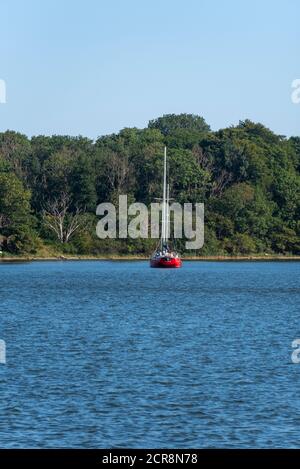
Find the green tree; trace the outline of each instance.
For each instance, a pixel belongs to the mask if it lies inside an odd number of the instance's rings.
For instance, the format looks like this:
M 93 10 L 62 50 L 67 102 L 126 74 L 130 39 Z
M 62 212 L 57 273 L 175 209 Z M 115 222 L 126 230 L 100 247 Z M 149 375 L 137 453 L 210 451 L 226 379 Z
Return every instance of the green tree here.
M 204 134 L 210 131 L 209 125 L 205 122 L 204 118 L 193 114 L 178 114 L 180 115 L 172 114 L 167 114 L 160 117 L 149 122 L 148 127 L 152 129 L 158 129 L 165 136 L 172 134 L 175 131 L 181 130 L 196 131 Z
M 33 218 L 31 214 L 30 199 L 30 191 L 24 189 L 23 185 L 15 175 L 10 173 L 0 173 L 0 230 L 3 248 L 11 252 L 33 252 L 36 246 L 37 240 L 36 234 L 33 229 Z

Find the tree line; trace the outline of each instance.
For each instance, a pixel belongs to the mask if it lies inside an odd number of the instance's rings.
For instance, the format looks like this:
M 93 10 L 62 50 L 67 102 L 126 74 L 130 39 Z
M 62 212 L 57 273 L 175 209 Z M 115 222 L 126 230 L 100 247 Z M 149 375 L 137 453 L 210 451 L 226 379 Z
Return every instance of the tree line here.
M 104 201 L 118 203 L 119 194 L 127 194 L 129 203 L 137 201 L 148 205 L 161 195 L 164 145 L 168 147 L 170 189 L 172 197 L 180 203 L 191 202 L 205 202 L 205 244 L 199 255 L 232 255 L 257 253 L 300 254 L 300 137 L 287 137 L 276 134 L 261 124 L 245 120 L 234 126 L 213 132 L 202 117 L 189 114 L 165 115 L 149 122 L 147 129 L 126 128 L 115 134 L 99 137 L 96 141 L 80 136 L 36 136 L 31 138 L 13 131 L 0 132 L 0 248 L 6 254 L 42 254 L 60 253 L 93 255 L 114 254 L 149 254 L 154 248 L 157 241 L 149 239 L 103 240 L 96 237 L 96 205 Z M 179 241 L 178 248 L 184 250 L 184 244 Z

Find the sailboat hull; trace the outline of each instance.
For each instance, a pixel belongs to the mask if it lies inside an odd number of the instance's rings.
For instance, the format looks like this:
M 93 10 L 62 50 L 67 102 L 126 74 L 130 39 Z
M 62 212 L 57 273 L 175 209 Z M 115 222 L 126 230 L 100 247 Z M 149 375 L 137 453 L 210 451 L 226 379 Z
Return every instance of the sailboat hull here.
M 159 258 L 154 258 L 150 259 L 150 267 L 157 268 L 180 268 L 182 265 L 182 260 L 179 258 L 161 257 Z

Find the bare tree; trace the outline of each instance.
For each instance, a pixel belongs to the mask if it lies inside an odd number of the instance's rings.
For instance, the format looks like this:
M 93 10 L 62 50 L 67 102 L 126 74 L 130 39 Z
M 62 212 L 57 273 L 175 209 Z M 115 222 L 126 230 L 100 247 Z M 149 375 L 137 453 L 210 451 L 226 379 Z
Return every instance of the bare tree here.
M 3 228 L 8 227 L 11 223 L 10 218 L 5 215 L 0 213 L 0 229 Z
M 213 184 L 212 190 L 212 194 L 217 197 L 221 195 L 227 186 L 229 185 L 233 178 L 232 174 L 228 173 L 224 168 L 215 180 Z
M 131 169 L 127 155 L 120 155 L 116 153 L 112 153 L 108 161 L 107 168 L 107 177 L 110 185 L 113 191 L 117 191 L 120 193 L 125 190 L 126 184 L 127 184 Z
M 51 202 L 47 204 L 47 207 L 43 211 L 43 217 L 45 225 L 52 231 L 55 233 L 58 239 L 62 243 L 67 243 L 77 230 L 83 226 L 84 222 L 82 215 L 83 211 L 78 208 L 74 213 L 69 212 L 70 204 L 70 197 L 64 191 L 60 197 L 55 199 Z
M 192 151 L 194 156 L 195 157 L 198 164 L 204 169 L 208 171 L 212 171 L 213 170 L 213 166 L 212 162 L 207 153 L 203 151 L 203 150 L 199 145 L 195 145 Z
M 211 195 L 218 197 L 222 194 L 225 189 L 232 181 L 233 175 L 225 169 L 223 169 L 216 175 L 217 171 L 214 167 L 213 163 L 206 152 L 204 152 L 200 146 L 195 146 L 193 149 L 193 153 L 199 165 L 204 169 L 208 171 L 213 174 L 214 174 L 214 178 L 213 183 L 211 187 Z

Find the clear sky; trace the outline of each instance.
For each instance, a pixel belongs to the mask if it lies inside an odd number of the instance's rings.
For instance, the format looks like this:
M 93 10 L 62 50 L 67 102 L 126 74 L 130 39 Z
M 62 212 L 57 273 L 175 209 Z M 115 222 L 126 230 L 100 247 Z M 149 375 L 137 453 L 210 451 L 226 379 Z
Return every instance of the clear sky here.
M 261 122 L 276 132 L 285 135 L 300 135 L 300 104 L 296 105 L 291 102 L 291 82 L 300 76 L 300 0 L 150 0 L 2 0 L 0 4 L 0 78 L 6 81 L 7 103 L 0 105 L 0 130 L 13 129 L 29 135 L 46 134 L 79 134 L 95 138 L 100 135 L 119 131 L 123 127 L 145 127 L 150 119 L 169 113 L 195 113 L 203 116 L 214 130 L 234 124 L 246 118 Z

